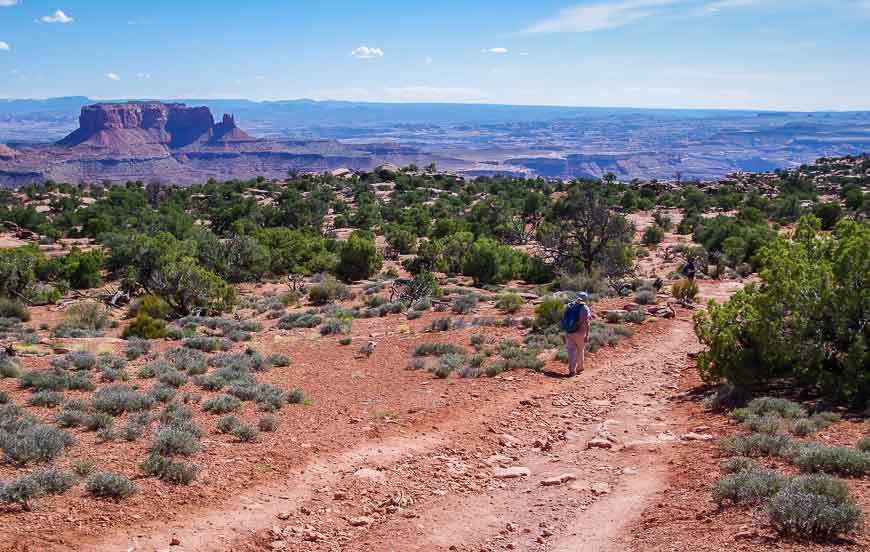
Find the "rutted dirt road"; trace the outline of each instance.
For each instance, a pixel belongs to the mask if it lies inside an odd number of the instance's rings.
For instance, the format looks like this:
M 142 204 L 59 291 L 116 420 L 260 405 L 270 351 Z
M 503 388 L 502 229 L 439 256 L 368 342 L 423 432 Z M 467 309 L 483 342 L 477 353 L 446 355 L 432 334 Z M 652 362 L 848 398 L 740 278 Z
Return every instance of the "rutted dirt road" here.
M 686 310 L 680 312 L 677 319 L 644 325 L 633 338 L 598 356 L 580 377 L 565 380 L 556 374 L 530 387 L 517 388 L 490 401 L 483 397 L 436 426 L 416 427 L 402 435 L 371 441 L 345 452 L 318 458 L 279 481 L 248 490 L 215 508 L 165 524 L 147 524 L 80 546 L 95 551 L 142 550 L 215 551 L 238 550 L 534 550 L 619 550 L 624 531 L 665 483 L 664 473 L 674 446 L 693 446 L 675 431 L 670 406 L 682 370 L 690 369 L 686 354 L 699 350 Z

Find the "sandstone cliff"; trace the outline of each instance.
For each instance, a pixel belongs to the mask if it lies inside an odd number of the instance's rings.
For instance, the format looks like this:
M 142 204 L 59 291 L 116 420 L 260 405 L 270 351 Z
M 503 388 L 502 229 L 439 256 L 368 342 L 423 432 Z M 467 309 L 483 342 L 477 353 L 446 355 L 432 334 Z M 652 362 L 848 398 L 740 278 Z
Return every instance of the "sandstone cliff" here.
M 169 150 L 214 142 L 225 142 L 253 140 L 250 136 L 236 126 L 233 116 L 225 114 L 221 123 L 215 124 L 212 114 L 207 107 L 191 107 L 178 103 L 167 104 L 156 102 L 130 102 L 115 104 L 98 104 L 82 107 L 78 129 L 57 143 L 58 146 L 69 147 L 97 148 L 128 155 L 152 156 L 169 153 Z

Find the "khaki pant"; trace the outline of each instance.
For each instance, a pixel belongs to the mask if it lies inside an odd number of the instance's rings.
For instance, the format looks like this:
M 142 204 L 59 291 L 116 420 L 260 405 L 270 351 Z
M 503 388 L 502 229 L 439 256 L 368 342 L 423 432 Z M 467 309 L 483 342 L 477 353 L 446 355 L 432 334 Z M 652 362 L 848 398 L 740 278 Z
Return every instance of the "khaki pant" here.
M 586 334 L 581 332 L 566 333 L 565 340 L 568 357 L 568 366 L 570 375 L 575 375 L 578 371 L 582 372 L 584 368 L 586 338 Z

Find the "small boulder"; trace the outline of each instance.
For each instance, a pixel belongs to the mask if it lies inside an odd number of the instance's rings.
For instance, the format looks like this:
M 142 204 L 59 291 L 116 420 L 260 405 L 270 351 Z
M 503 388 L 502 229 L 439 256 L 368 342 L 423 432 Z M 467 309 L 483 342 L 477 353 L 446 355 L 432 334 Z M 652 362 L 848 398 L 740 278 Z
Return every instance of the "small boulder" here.
M 531 472 L 528 467 L 524 467 L 514 466 L 515 467 L 499 468 L 495 469 L 493 474 L 495 478 L 502 479 L 510 479 L 530 476 Z

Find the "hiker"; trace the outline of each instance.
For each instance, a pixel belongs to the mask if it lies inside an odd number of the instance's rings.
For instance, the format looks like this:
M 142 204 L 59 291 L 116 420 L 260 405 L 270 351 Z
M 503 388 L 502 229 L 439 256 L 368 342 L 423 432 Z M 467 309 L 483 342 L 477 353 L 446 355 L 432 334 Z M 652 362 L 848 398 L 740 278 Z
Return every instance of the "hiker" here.
M 588 295 L 584 292 L 580 292 L 576 300 L 567 306 L 561 322 L 561 328 L 565 333 L 565 341 L 568 357 L 569 378 L 584 370 L 585 348 L 590 328 L 591 311 L 586 303 Z
M 690 281 L 694 281 L 696 273 L 696 268 L 695 261 L 694 257 L 689 257 L 686 265 L 683 271 L 684 276 Z

